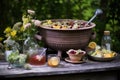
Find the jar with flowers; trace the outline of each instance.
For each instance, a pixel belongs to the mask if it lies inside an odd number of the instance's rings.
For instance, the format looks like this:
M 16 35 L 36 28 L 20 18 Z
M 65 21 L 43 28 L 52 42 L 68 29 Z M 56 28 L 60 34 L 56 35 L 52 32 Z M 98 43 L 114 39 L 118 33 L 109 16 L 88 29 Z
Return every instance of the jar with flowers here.
M 16 60 L 18 60 L 20 57 L 22 53 L 23 56 L 23 54 L 27 55 L 28 58 L 29 56 L 37 51 L 38 51 L 39 46 L 37 41 L 36 40 L 35 35 L 36 37 L 37 31 L 37 25 L 38 27 L 41 23 L 40 21 L 35 19 L 35 11 L 31 10 L 28 10 L 26 14 L 23 14 L 22 18 L 22 22 L 19 22 L 15 23 L 13 27 L 7 27 L 4 32 L 7 35 L 4 35 L 8 38 L 4 41 L 5 47 L 5 52 L 10 52 L 8 53 L 10 56 L 7 55 L 7 61 L 14 62 L 12 61 L 16 62 Z M 14 57 L 17 56 L 15 57 L 18 59 L 13 59 L 13 55 Z M 18 55 L 19 58 L 17 58 Z M 25 59 L 26 58 L 22 59 L 25 60 Z
M 41 53 L 45 53 L 45 50 L 47 49 L 41 48 L 40 47 L 37 42 L 35 37 L 37 33 L 37 27 L 35 26 L 38 26 L 42 23 L 38 20 L 33 19 L 35 14 L 35 12 L 31 10 L 28 10 L 28 15 L 24 15 L 22 19 L 23 19 L 23 24 L 26 29 L 25 28 L 26 34 L 24 34 L 24 35 L 26 39 L 24 40 L 23 49 L 23 53 L 27 54 L 28 56 L 28 61 L 27 59 L 28 63 L 29 63 L 33 65 L 36 65 L 45 64 L 46 58 L 45 60 L 45 55 L 41 55 L 37 54 L 40 52 Z M 41 52 L 42 49 L 43 52 Z M 41 62 L 42 60 L 42 64 Z
M 16 41 L 9 39 L 4 41 L 6 49 L 5 52 L 5 56 L 6 60 L 9 64 L 9 67 L 13 68 L 14 67 L 23 67 L 23 65 L 24 65 L 26 61 L 27 55 L 23 54 L 20 54 L 19 49 L 18 51 L 19 45 Z

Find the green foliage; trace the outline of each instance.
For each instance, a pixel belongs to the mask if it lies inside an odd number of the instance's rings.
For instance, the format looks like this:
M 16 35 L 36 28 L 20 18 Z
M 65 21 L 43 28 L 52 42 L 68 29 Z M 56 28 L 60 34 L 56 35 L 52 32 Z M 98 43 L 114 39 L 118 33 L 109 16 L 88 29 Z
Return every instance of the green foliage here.
M 115 51 L 119 51 L 120 45 L 120 41 L 119 43 L 120 37 L 118 36 L 120 33 L 120 22 L 119 24 L 120 18 L 120 10 L 117 9 L 120 7 L 120 4 L 118 4 L 120 1 L 118 0 L 34 0 L 1 0 L 0 7 L 1 12 L 0 13 L 1 17 L 0 18 L 0 26 L 1 30 L 0 32 L 1 36 L 4 36 L 4 34 L 2 35 L 2 31 L 4 30 L 6 26 L 10 26 L 19 21 L 22 21 L 21 17 L 23 13 L 26 13 L 26 10 L 31 9 L 36 11 L 36 18 L 40 20 L 49 19 L 67 18 L 76 19 L 81 19 L 88 20 L 92 17 L 94 13 L 97 8 L 101 8 L 102 9 L 104 13 L 96 18 L 93 22 L 96 23 L 96 27 L 93 29 L 97 34 L 97 36 L 95 40 L 98 44 L 101 44 L 101 39 L 103 35 L 103 31 L 105 30 L 109 30 L 111 31 L 112 43 Z
M 27 56 L 28 55 L 23 54 L 19 54 L 19 52 L 17 51 L 12 51 L 8 57 L 8 62 L 12 64 L 17 64 L 18 65 L 19 63 L 19 66 L 23 66 L 26 60 Z
M 19 59 L 19 58 L 18 54 L 19 56 L 19 52 L 17 51 L 14 52 L 10 52 L 12 53 L 8 56 L 8 61 L 11 63 L 15 63 L 13 62 Z

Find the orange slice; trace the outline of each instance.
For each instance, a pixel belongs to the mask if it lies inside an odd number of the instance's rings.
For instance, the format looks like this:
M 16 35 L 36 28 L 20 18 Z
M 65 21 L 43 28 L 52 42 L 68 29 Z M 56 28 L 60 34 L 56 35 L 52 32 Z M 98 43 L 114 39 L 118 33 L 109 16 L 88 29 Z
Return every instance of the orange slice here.
M 60 28 L 59 24 L 58 26 L 53 26 L 54 29 L 60 29 Z
M 94 49 L 96 48 L 97 44 L 94 42 L 90 42 L 88 46 L 89 48 Z

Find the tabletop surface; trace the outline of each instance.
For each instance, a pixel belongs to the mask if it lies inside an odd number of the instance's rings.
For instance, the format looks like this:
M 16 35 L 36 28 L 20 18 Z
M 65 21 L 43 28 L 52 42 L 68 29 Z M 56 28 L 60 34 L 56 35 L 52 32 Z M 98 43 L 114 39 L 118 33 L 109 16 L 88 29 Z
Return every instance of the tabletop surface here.
M 17 68 L 11 69 L 7 69 L 8 65 L 8 63 L 6 62 L 2 62 L 1 60 L 0 65 L 0 77 L 24 77 L 28 76 L 26 77 L 35 76 L 40 76 L 55 75 L 68 74 L 81 73 L 94 72 L 103 71 L 116 70 L 120 69 L 120 56 L 117 57 L 117 58 L 112 61 L 106 62 L 99 62 L 90 60 L 86 60 L 86 62 L 84 63 L 75 64 L 69 63 L 65 61 L 61 61 L 59 66 L 57 67 L 50 67 L 46 64 L 41 66 L 32 66 L 32 69 L 30 70 L 26 70 L 23 68 Z

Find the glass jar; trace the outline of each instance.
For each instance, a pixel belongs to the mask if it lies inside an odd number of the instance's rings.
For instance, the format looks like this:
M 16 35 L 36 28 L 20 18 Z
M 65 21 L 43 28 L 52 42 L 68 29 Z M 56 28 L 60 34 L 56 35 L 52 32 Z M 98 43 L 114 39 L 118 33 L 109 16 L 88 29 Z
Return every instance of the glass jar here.
M 28 55 L 28 57 L 27 62 L 31 64 L 32 65 L 41 65 L 45 64 L 46 60 L 46 48 L 40 48 L 36 41 L 33 37 L 28 37 L 24 42 L 23 49 L 23 53 Z
M 60 57 L 56 54 L 49 54 L 47 60 L 48 66 L 53 67 L 58 67 L 60 63 Z
M 13 52 L 19 51 L 19 44 L 15 41 L 11 39 L 9 39 L 5 41 L 5 58 L 7 62 L 8 60 L 9 55 Z
M 39 48 L 38 50 L 34 51 L 34 53 L 30 55 L 29 54 L 28 62 L 33 65 L 44 65 L 46 62 L 46 48 Z
M 18 50 L 16 51 L 12 50 L 14 51 L 11 51 L 11 52 L 8 56 L 7 60 L 9 64 L 9 66 L 14 67 L 23 67 L 26 62 L 27 55 L 23 54 L 20 54 Z

